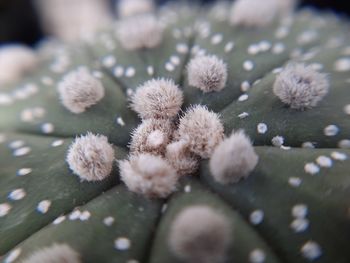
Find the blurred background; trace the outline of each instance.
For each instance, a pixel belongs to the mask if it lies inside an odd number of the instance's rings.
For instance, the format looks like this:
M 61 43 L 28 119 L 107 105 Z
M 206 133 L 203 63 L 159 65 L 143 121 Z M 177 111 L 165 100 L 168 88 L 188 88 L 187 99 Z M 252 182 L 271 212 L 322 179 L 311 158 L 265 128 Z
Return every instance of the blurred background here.
M 29 45 L 34 45 L 45 36 L 45 29 L 43 29 L 39 20 L 38 10 L 35 7 L 34 0 L 0 0 L 0 45 L 9 42 L 20 42 Z M 338 13 L 342 15 L 350 15 L 350 6 L 348 0 L 301 0 L 300 6 L 311 6 L 318 9 L 325 10 L 330 10 Z M 166 2 L 177 1 L 175 0 L 156 0 L 157 4 L 163 4 Z M 109 0 L 111 10 L 114 10 L 115 2 L 116 0 Z M 196 0 L 199 2 L 208 3 L 214 0 Z

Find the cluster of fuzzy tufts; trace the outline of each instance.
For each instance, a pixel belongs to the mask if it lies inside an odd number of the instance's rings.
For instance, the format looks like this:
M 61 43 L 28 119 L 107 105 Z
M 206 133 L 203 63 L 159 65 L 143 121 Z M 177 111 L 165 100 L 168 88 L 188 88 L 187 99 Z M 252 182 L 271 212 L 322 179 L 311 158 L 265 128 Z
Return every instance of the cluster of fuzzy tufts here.
M 79 263 L 81 262 L 80 255 L 70 247 L 68 245 L 62 244 L 53 244 L 52 246 L 44 248 L 35 252 L 29 257 L 23 261 L 21 262 L 24 263 L 75 263 Z
M 224 128 L 220 120 L 219 116 L 215 113 L 210 111 L 204 106 L 200 105 L 196 105 L 196 106 L 189 108 L 185 114 L 181 117 L 178 129 L 178 134 L 179 138 L 188 142 L 189 150 L 202 158 L 209 158 L 213 152 L 215 148 L 222 140 L 224 136 Z
M 123 18 L 141 14 L 146 13 L 150 13 L 155 10 L 155 5 L 153 1 L 151 0 L 119 0 L 117 3 L 117 9 L 119 17 Z
M 129 160 L 120 161 L 119 163 L 121 178 L 130 190 L 150 198 L 157 197 L 164 198 L 176 190 L 176 185 L 178 178 L 177 174 L 174 168 L 168 164 L 168 162 L 161 157 L 149 154 L 140 154 L 138 155 L 131 155 Z
M 163 28 L 156 16 L 152 14 L 141 14 L 134 16 L 128 17 L 123 19 L 118 22 L 117 29 L 116 33 L 120 43 L 124 49 L 132 51 L 144 48 L 154 48 L 158 46 L 162 42 L 163 36 Z
M 158 79 L 152 79 L 139 87 L 131 98 L 131 107 L 138 113 L 143 122 L 133 131 L 130 146 L 131 159 L 120 162 L 121 177 L 130 190 L 136 192 L 153 197 L 165 197 L 171 193 L 177 180 L 181 176 L 194 174 L 198 168 L 200 157 L 205 158 L 209 157 L 218 143 L 223 139 L 223 127 L 217 114 L 209 111 L 203 106 L 198 105 L 189 109 L 180 119 L 177 127 L 177 116 L 180 112 L 183 101 L 183 96 L 182 92 L 172 80 Z M 148 166 L 146 160 L 151 161 L 153 156 L 158 165 L 150 165 L 154 176 L 150 176 L 146 169 L 141 169 L 142 165 Z M 163 177 L 160 180 L 161 187 L 156 183 L 157 177 Z M 166 170 L 170 175 L 169 180 L 166 180 Z M 172 171 L 175 171 L 176 176 L 176 180 L 174 180 Z M 168 181 L 168 187 L 163 186 Z M 160 169 L 158 174 L 155 169 Z M 167 167 L 171 167 L 171 171 Z
M 78 69 L 71 72 L 64 76 L 62 80 L 58 83 L 58 90 L 62 104 L 70 111 L 77 114 L 84 112 L 88 108 L 94 105 L 98 102 L 104 97 L 105 93 L 104 87 L 101 82 L 92 75 L 86 67 L 82 67 Z
M 201 205 L 186 207 L 174 220 L 170 230 L 169 239 L 169 244 L 171 249 L 176 256 L 186 262 L 193 263 L 201 262 L 202 263 L 220 263 L 225 262 L 225 256 L 232 239 L 232 227 L 227 217 L 209 206 Z
M 216 147 L 214 152 L 211 158 L 209 163 L 210 169 L 212 175 L 216 181 L 223 184 L 234 183 L 238 182 L 241 178 L 246 178 L 256 166 L 259 158 L 255 152 L 250 140 L 244 133 L 243 131 L 239 131 L 233 134 L 228 138 L 224 140 Z
M 214 55 L 206 56 L 198 56 L 190 60 L 190 61 L 187 67 L 189 85 L 193 86 L 201 90 L 206 93 L 208 92 L 219 91 L 225 87 L 228 75 L 227 70 L 227 65 L 220 59 Z
M 183 96 L 182 92 L 178 87 L 172 80 L 168 79 L 153 79 L 144 83 L 142 86 L 138 87 L 135 93 L 132 98 L 131 108 L 136 112 L 137 112 L 142 119 L 160 119 L 158 118 L 168 119 L 176 116 L 180 110 L 181 106 L 183 102 Z
M 267 26 L 273 22 L 277 17 L 281 18 L 286 16 L 293 11 L 296 4 L 296 0 L 266 0 L 262 1 L 258 0 L 238 0 L 233 3 L 230 14 L 230 23 L 233 25 L 237 25 L 249 27 L 263 27 Z
M 303 64 L 289 64 L 277 77 L 274 84 L 273 89 L 275 95 L 280 98 L 282 102 L 290 106 L 290 108 L 295 109 L 302 110 L 314 107 L 323 99 L 328 92 L 329 88 L 329 82 L 326 74 L 317 72 L 312 66 L 307 66 Z
M 75 174 L 79 176 L 82 181 L 99 181 L 104 179 L 109 176 L 112 170 L 114 161 L 114 150 L 111 144 L 109 144 L 106 136 L 99 135 L 95 135 L 91 133 L 87 133 L 87 135 L 76 138 L 74 142 L 70 146 L 66 159 L 68 164 L 70 168 Z
M 38 58 L 34 51 L 31 49 L 22 45 L 9 45 L 0 48 L 0 85 L 7 84 L 20 80 L 25 74 L 35 70 L 39 62 Z

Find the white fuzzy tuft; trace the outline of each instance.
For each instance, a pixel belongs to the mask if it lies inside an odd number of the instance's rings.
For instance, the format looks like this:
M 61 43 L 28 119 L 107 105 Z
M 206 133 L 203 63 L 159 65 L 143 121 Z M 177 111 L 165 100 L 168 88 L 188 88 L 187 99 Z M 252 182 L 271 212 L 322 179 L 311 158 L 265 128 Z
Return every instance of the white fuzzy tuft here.
M 288 105 L 292 108 L 302 110 L 314 107 L 319 103 L 328 92 L 329 88 L 329 82 L 326 74 L 320 73 L 314 70 L 312 66 L 307 66 L 303 64 L 289 64 L 277 77 L 273 87 L 273 90 L 276 96 L 280 98 L 282 102 Z
M 153 12 L 155 9 L 155 5 L 153 1 L 151 0 L 119 0 L 117 6 L 117 8 L 119 16 L 123 18 L 140 14 Z
M 209 158 L 217 145 L 221 142 L 224 136 L 224 128 L 217 114 L 213 112 L 208 110 L 205 106 L 200 105 L 196 105 L 188 110 L 180 119 L 179 127 L 177 132 L 180 139 L 187 141 L 189 146 L 190 151 L 203 158 Z
M 111 144 L 109 144 L 106 136 L 99 135 L 95 135 L 91 133 L 87 133 L 87 135 L 76 138 L 74 142 L 70 145 L 66 159 L 68 163 L 71 170 L 80 177 L 82 181 L 99 181 L 104 179 L 109 176 L 112 170 L 114 159 L 114 150 Z
M 164 198 L 166 197 L 176 190 L 176 185 L 178 177 L 175 170 L 161 157 L 148 154 L 142 154 L 138 155 L 132 155 L 129 160 L 119 161 L 120 175 L 122 180 L 127 186 L 130 191 L 141 194 L 147 197 L 154 198 Z
M 232 239 L 232 228 L 230 223 L 224 215 L 210 207 L 203 205 L 198 205 L 185 208 L 175 219 L 171 227 L 169 237 L 169 244 L 172 251 L 178 258 L 190 263 L 220 263 L 225 262 L 226 253 Z
M 73 113 L 77 114 L 84 112 L 88 108 L 94 105 L 98 102 L 104 97 L 105 93 L 104 88 L 101 82 L 90 73 L 87 69 L 82 67 L 67 74 L 63 78 L 58 85 L 58 90 L 62 104 L 69 110 Z
M 250 139 L 241 131 L 237 132 L 238 133 L 233 133 L 230 137 L 222 141 L 216 148 L 209 162 L 210 166 L 210 170 L 215 180 L 218 182 L 225 184 L 238 182 L 241 178 L 246 178 L 255 167 L 257 164 L 259 159 L 252 146 Z
M 120 42 L 123 47 L 127 50 L 135 50 L 145 48 L 154 48 L 158 46 L 162 42 L 163 36 L 163 29 L 160 23 L 154 15 L 150 14 L 144 14 L 130 17 L 120 20 L 117 26 L 117 35 Z
M 37 66 L 39 62 L 37 56 L 33 50 L 29 48 L 22 45 L 9 45 L 0 48 L 0 85 L 11 83 L 20 80 L 25 74 L 30 72 L 34 70 Z
M 228 75 L 227 70 L 227 66 L 224 62 L 215 55 L 209 56 L 199 56 L 191 59 L 187 67 L 189 85 L 193 86 L 201 90 L 206 93 L 207 92 L 220 91 L 225 87 Z
M 157 155 L 163 155 L 165 151 L 166 145 L 170 142 L 173 131 L 173 125 L 171 121 L 167 120 L 148 119 L 143 121 L 132 133 L 132 136 L 130 146 L 130 154 L 136 155 L 142 153 L 151 153 Z
M 183 102 L 183 93 L 178 87 L 172 80 L 162 79 L 153 79 L 144 83 L 142 86 L 138 87 L 136 91 L 132 97 L 131 106 L 134 111 L 137 112 L 142 119 L 158 118 L 165 118 L 169 119 L 177 115 L 180 110 L 181 106 Z
M 282 18 L 286 16 L 292 12 L 295 6 L 296 2 L 295 0 L 238 0 L 233 3 L 230 15 L 230 23 L 233 25 L 240 25 L 248 27 L 262 27 L 266 26 L 270 24 L 278 17 Z
M 192 175 L 198 170 L 199 164 L 199 158 L 189 151 L 188 144 L 185 140 L 179 140 L 181 141 L 172 142 L 171 144 L 167 145 L 166 150 L 165 156 L 169 163 L 176 169 L 177 173 L 181 176 L 188 175 Z
M 73 42 L 82 39 L 90 39 L 98 31 L 108 26 L 113 19 L 108 0 L 35 0 L 37 5 L 42 24 L 46 32 L 64 41 Z
M 35 252 L 29 257 L 23 261 L 21 262 L 24 263 L 75 263 L 79 263 L 81 262 L 80 255 L 70 247 L 68 245 L 62 244 L 53 244 L 52 246 L 48 247 L 46 247 Z

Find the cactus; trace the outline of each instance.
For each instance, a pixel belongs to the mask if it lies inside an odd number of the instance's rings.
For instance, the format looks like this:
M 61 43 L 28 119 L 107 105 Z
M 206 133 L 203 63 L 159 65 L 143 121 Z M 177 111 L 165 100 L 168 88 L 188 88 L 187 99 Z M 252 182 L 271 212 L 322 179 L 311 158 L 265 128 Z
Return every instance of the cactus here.
M 328 262 L 347 263 L 350 259 L 348 248 L 350 228 L 350 163 L 350 97 L 348 87 L 350 80 L 349 22 L 332 14 L 305 9 L 294 11 L 295 0 L 238 0 L 234 2 L 219 2 L 207 8 L 188 3 L 170 4 L 159 9 L 149 0 L 120 1 L 119 18 L 108 27 L 94 32 L 94 36 L 75 43 L 51 42 L 32 52 L 30 69 L 22 51 L 10 53 L 3 49 L 0 54 L 8 59 L 0 61 L 0 154 L 0 259 L 4 262 L 123 262 L 127 263 L 196 262 L 213 263 L 236 262 Z

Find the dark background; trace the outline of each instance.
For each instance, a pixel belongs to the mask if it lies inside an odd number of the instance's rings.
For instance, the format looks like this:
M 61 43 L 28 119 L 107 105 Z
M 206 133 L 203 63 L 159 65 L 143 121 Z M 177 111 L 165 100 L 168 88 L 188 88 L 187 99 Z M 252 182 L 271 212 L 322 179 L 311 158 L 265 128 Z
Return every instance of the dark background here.
M 0 0 L 0 44 L 8 42 L 22 42 L 31 45 L 35 44 L 43 35 L 43 33 L 39 23 L 37 15 L 30 0 Z M 301 6 L 311 6 L 323 10 L 331 10 L 343 15 L 350 15 L 350 5 L 349 0 L 301 0 Z M 159 5 L 170 0 L 158 0 Z M 213 2 L 213 0 L 197 0 L 200 2 Z

